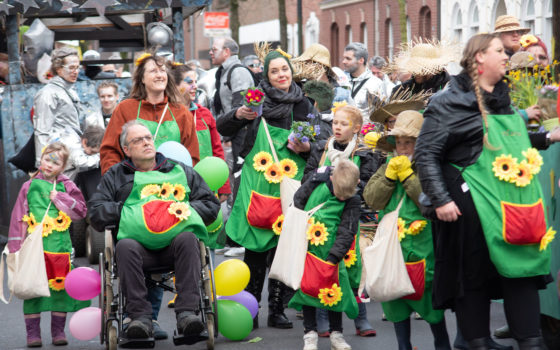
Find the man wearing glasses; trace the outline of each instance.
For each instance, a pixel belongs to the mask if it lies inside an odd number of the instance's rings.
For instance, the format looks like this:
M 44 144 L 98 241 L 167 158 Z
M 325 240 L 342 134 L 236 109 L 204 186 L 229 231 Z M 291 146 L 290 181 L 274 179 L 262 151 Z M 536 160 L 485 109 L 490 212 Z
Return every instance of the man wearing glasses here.
M 506 52 L 510 58 L 515 53 L 521 48 L 520 40 L 521 36 L 529 32 L 531 28 L 526 28 L 520 27 L 519 21 L 516 17 L 509 15 L 503 15 L 496 18 L 494 33 L 497 33 L 502 41 Z
M 35 140 L 35 153 L 36 165 L 39 164 L 42 150 L 50 141 L 57 138 L 66 133 L 75 133 L 79 136 L 81 132 L 79 118 L 79 100 L 78 95 L 73 86 L 78 77 L 80 65 L 78 54 L 75 49 L 65 47 L 53 51 L 51 58 L 51 71 L 54 76 L 42 89 L 38 91 L 34 98 L 33 113 L 33 121 Z

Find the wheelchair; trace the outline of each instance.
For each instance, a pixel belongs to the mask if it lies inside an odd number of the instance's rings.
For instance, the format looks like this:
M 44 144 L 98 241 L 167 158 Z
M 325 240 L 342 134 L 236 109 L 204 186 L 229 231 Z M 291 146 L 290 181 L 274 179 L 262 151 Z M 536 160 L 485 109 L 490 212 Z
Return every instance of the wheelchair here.
M 123 328 L 123 323 L 125 316 L 125 298 L 119 283 L 116 262 L 114 255 L 113 231 L 115 227 L 108 227 L 105 231 L 105 250 L 99 254 L 99 271 L 101 278 L 102 291 L 99 296 L 99 305 L 102 310 L 100 342 L 108 350 L 115 350 L 119 347 L 124 348 L 155 348 L 155 341 L 154 337 L 143 339 L 128 339 Z M 175 345 L 191 345 L 202 341 L 206 341 L 207 350 L 214 350 L 214 341 L 218 334 L 217 317 L 217 301 L 213 276 L 213 268 L 209 249 L 203 242 L 199 241 L 201 268 L 199 284 L 200 300 L 199 311 L 206 328 L 200 335 L 186 337 L 174 330 L 173 341 Z M 177 293 L 172 281 L 173 273 L 168 270 L 162 271 L 146 271 L 146 281 L 148 285 L 160 287 L 173 293 Z

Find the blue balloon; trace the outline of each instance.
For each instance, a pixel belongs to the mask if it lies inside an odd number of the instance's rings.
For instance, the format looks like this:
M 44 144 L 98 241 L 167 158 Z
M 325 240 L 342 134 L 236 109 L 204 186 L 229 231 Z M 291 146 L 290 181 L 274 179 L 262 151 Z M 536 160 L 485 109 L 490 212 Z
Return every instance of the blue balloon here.
M 190 154 L 186 147 L 178 142 L 174 141 L 167 141 L 158 147 L 157 151 L 163 154 L 167 158 L 183 163 L 188 166 L 192 167 L 192 159 Z

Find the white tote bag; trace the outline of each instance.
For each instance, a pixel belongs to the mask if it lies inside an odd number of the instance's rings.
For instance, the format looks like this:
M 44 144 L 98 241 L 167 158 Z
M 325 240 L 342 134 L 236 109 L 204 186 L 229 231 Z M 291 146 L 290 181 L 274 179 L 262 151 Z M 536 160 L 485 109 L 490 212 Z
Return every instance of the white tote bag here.
M 398 214 L 404 198 L 399 204 L 396 210 L 385 215 L 379 223 L 376 234 L 371 245 L 362 252 L 363 266 L 366 270 L 366 280 L 365 287 L 370 297 L 377 301 L 381 302 L 394 300 L 413 293 L 415 291 L 408 274 L 402 253 L 397 231 Z
M 325 204 L 323 203 L 308 211 L 301 210 L 292 205 L 286 211 L 279 240 L 274 258 L 269 273 L 269 277 L 280 281 L 295 290 L 299 289 L 304 270 L 305 261 L 308 244 L 307 234 L 306 234 L 309 218 Z

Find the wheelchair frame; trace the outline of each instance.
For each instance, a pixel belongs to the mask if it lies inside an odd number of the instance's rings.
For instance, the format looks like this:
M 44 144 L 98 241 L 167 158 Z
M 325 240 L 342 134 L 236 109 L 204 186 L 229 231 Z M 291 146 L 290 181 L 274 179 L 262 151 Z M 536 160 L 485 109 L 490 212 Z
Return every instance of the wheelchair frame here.
M 124 297 L 118 279 L 116 262 L 114 258 L 114 249 L 112 232 L 113 226 L 105 229 L 105 250 L 99 254 L 99 271 L 102 283 L 102 292 L 99 296 L 99 304 L 102 310 L 100 342 L 108 350 L 116 350 L 119 346 L 123 348 L 155 348 L 155 341 L 154 337 L 143 339 L 129 339 L 124 336 L 123 324 L 124 316 Z M 203 242 L 199 241 L 201 264 L 200 281 L 199 279 L 200 302 L 199 311 L 206 326 L 206 330 L 199 335 L 188 337 L 178 334 L 177 330 L 174 331 L 173 341 L 175 345 L 187 344 L 191 345 L 202 341 L 206 341 L 207 350 L 214 350 L 214 341 L 218 334 L 217 317 L 217 301 L 215 285 L 213 275 L 213 266 L 209 249 Z M 147 282 L 171 292 L 176 293 L 175 287 L 165 283 L 171 279 L 172 274 L 168 273 L 166 278 L 157 279 L 146 277 Z

